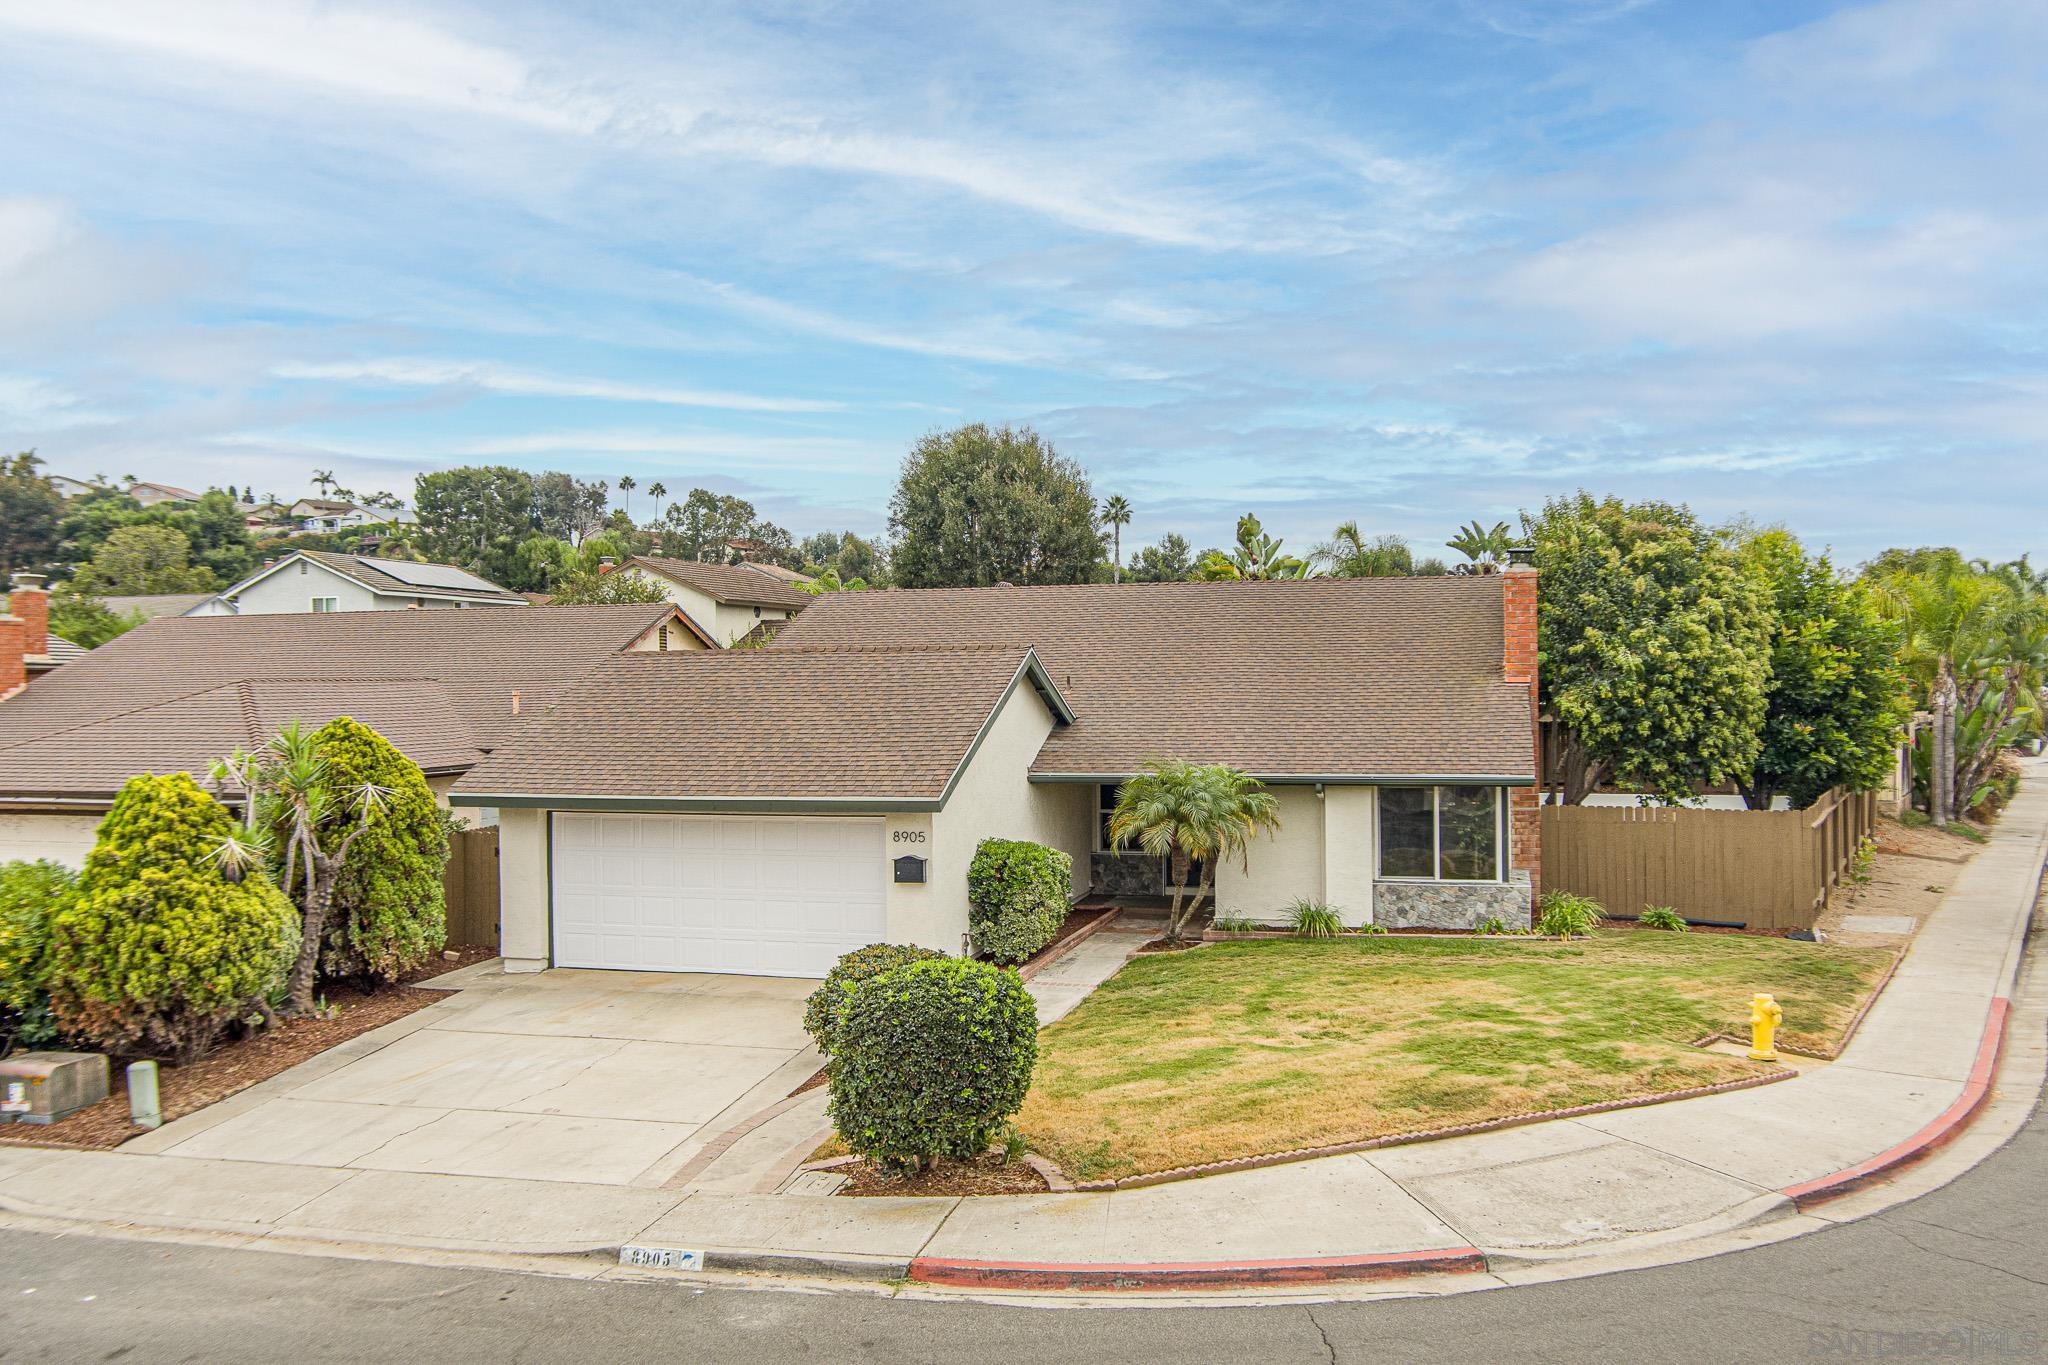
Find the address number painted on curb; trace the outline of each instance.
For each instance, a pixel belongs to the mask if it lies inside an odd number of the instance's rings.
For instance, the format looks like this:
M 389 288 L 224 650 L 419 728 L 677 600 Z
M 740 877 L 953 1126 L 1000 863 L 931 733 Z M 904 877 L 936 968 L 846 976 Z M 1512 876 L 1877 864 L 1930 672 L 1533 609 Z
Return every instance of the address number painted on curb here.
M 619 1260 L 622 1266 L 648 1267 L 687 1271 L 701 1271 L 704 1267 L 704 1253 L 700 1250 L 660 1247 L 627 1245 L 621 1247 Z

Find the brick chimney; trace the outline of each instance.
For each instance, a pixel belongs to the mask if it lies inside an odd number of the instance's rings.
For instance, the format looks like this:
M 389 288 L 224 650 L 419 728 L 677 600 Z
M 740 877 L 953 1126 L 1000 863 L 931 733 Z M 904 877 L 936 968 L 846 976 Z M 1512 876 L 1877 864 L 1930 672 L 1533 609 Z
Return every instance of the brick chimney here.
M 48 651 L 49 597 L 43 575 L 18 571 L 13 576 L 9 612 L 24 623 L 25 653 L 30 656 L 46 655 Z
M 614 571 L 617 567 L 617 562 L 615 558 L 609 555 L 600 557 L 598 572 L 601 575 Z
M 26 683 L 25 646 L 26 634 L 24 621 L 11 614 L 0 614 L 0 700 L 4 700 L 20 690 Z
M 1502 584 L 1504 612 L 1504 676 L 1510 684 L 1526 684 L 1529 695 L 1530 735 L 1537 786 L 1509 788 L 1511 864 L 1516 870 L 1530 873 L 1533 897 L 1541 896 L 1541 825 L 1542 755 L 1538 708 L 1538 577 L 1531 547 L 1516 547 L 1509 552 L 1509 563 L 1499 577 Z

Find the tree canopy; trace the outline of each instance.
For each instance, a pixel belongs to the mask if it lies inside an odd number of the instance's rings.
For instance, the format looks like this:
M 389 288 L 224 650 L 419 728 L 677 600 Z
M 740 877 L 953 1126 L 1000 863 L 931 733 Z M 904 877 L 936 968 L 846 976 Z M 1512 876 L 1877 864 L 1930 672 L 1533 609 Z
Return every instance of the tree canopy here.
M 534 527 L 535 509 L 533 480 L 523 471 L 508 466 L 468 466 L 419 476 L 416 487 L 416 507 L 422 548 L 429 559 L 468 568 L 508 588 L 525 589 L 532 586 L 521 580 L 518 547 Z
M 1540 587 L 1539 636 L 1542 700 L 1560 725 L 1563 800 L 1576 804 L 1608 777 L 1670 801 L 1687 800 L 1697 788 L 1749 775 L 1756 762 L 1767 704 L 1773 619 L 1768 593 L 1686 508 L 1658 502 L 1629 503 L 1582 493 L 1549 501 L 1539 516 L 1525 518 L 1525 534 L 1535 547 Z
M 976 424 L 922 437 L 905 460 L 890 510 L 893 581 L 904 587 L 987 586 L 1006 581 L 1019 584 L 1088 582 L 1102 558 L 1092 491 L 1085 472 L 1030 428 L 992 427 Z
M 173 527 L 153 524 L 118 526 L 100 545 L 89 562 L 75 576 L 79 590 L 93 595 L 146 595 L 209 591 L 217 585 L 212 570 L 189 564 L 190 545 L 185 536 Z
M 41 460 L 31 451 L 19 453 L 0 463 L 0 577 L 15 570 L 40 569 L 52 562 L 58 549 L 63 500 L 47 477 L 40 473 Z

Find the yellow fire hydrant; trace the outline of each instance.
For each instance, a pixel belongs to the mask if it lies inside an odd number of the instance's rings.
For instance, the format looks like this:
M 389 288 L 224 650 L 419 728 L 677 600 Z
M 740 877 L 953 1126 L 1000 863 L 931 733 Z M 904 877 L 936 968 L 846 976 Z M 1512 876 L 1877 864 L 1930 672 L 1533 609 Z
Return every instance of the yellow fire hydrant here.
M 1783 1019 L 1783 1010 L 1771 994 L 1759 993 L 1752 996 L 1750 1012 L 1752 1035 L 1752 1047 L 1748 1055 L 1751 1060 L 1776 1061 L 1780 1058 L 1774 1044 L 1774 1036 Z

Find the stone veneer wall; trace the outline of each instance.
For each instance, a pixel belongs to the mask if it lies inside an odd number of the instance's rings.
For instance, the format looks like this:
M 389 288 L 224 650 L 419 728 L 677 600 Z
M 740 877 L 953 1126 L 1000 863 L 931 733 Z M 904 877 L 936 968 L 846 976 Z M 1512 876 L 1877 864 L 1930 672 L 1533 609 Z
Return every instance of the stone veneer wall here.
M 1508 883 L 1476 883 L 1379 881 L 1374 886 L 1374 922 L 1389 929 L 1408 928 L 1476 929 L 1488 917 L 1500 919 L 1509 930 L 1530 927 L 1532 895 L 1529 874 L 1518 871 Z
M 1090 861 L 1090 889 L 1093 894 L 1115 896 L 1119 895 L 1154 896 L 1161 894 L 1160 865 L 1157 857 L 1094 852 Z

